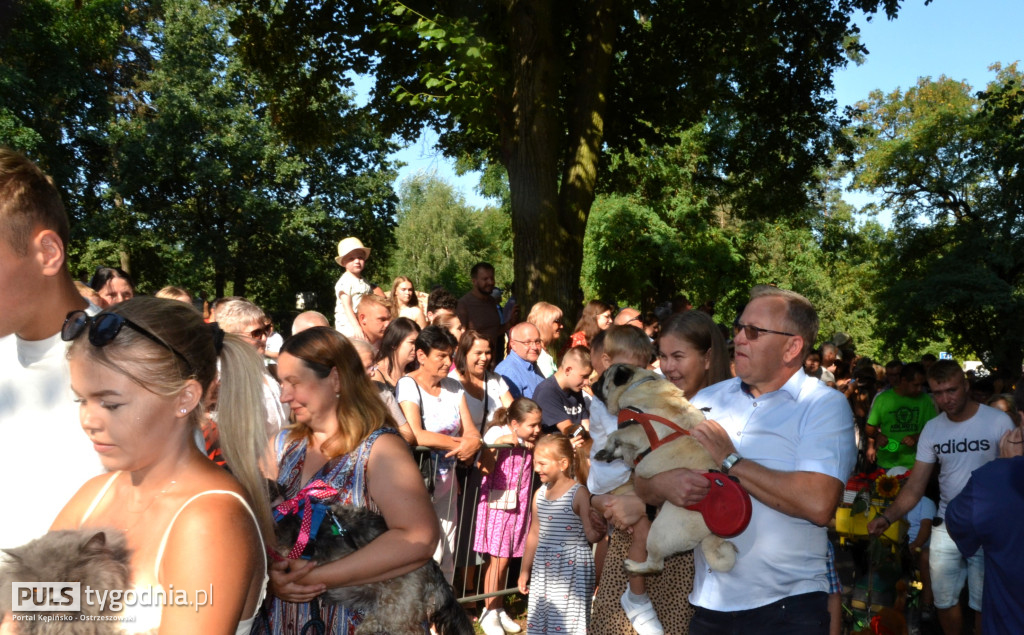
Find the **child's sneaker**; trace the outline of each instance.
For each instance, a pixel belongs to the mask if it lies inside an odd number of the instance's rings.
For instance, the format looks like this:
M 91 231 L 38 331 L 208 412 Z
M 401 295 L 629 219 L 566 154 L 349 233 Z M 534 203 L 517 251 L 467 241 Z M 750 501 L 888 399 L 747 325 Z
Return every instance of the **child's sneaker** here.
M 506 633 L 520 633 L 522 629 L 506 612 L 503 608 L 496 611 L 498 615 L 500 624 Z
M 497 611 L 489 610 L 485 610 L 484 614 L 482 614 L 478 623 L 485 635 L 505 635 L 505 631 L 501 624 L 499 615 Z
M 637 603 L 632 602 L 629 597 L 630 593 L 628 588 L 621 597 L 620 602 L 637 635 L 664 635 L 664 630 L 656 614 L 652 603 L 647 595 L 642 596 L 643 600 Z

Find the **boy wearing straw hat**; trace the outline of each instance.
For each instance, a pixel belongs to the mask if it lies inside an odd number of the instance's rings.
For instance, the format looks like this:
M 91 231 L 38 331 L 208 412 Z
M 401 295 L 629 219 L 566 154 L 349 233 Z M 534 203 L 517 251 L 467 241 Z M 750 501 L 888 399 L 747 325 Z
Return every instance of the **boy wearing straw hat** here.
M 343 334 L 350 337 L 360 330 L 354 309 L 362 295 L 372 293 L 372 286 L 362 278 L 362 273 L 371 250 L 365 247 L 359 239 L 354 237 L 347 237 L 338 243 L 338 255 L 334 260 L 346 270 L 335 284 L 336 297 L 335 322 L 336 329 Z

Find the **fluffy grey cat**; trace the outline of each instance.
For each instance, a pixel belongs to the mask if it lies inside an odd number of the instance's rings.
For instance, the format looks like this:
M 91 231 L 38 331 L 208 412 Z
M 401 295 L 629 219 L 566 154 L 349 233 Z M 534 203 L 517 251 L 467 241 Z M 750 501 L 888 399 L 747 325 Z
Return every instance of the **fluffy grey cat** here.
M 385 633 L 393 635 L 422 635 L 424 622 L 430 621 L 438 635 L 474 635 L 472 623 L 456 599 L 452 587 L 447 582 L 437 563 L 431 560 L 418 569 L 388 580 L 361 585 L 328 589 L 321 597 L 322 601 L 339 604 L 362 613 L 365 617 L 356 630 L 356 634 Z M 352 506 L 334 505 L 324 519 L 316 536 L 305 549 L 304 554 L 320 564 L 339 559 L 368 544 L 388 528 L 381 516 L 365 508 Z M 285 516 L 276 526 L 276 537 L 287 553 L 297 541 L 302 514 Z
M 98 590 L 130 589 L 131 575 L 129 561 L 129 553 L 123 533 L 117 530 L 76 530 L 52 531 L 20 547 L 3 550 L 5 554 L 0 561 L 0 617 L 12 613 L 12 582 L 80 582 L 83 590 L 86 586 Z M 79 616 L 116 615 L 107 605 L 102 612 L 98 606 L 89 605 L 82 597 L 81 612 L 19 612 L 15 616 L 25 618 L 12 621 L 20 635 L 107 635 L 120 632 L 121 623 L 114 621 L 82 621 Z

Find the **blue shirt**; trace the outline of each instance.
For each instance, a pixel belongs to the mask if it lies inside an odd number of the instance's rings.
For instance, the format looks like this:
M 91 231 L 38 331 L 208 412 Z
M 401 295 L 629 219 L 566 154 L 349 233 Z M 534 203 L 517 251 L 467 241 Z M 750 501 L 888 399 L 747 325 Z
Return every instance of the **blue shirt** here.
M 984 633 L 1024 633 L 1024 578 L 1020 575 L 1024 567 L 1024 456 L 1010 459 L 996 459 L 975 470 L 959 494 L 946 506 L 944 519 L 949 533 L 965 558 L 974 555 L 979 549 L 983 549 L 985 574 L 982 613 Z
M 545 379 L 535 364 L 525 360 L 513 351 L 495 367 L 495 371 L 503 377 L 508 385 L 511 394 L 513 398 L 523 397 L 532 398 L 536 387 Z
M 855 465 L 857 453 L 852 412 L 842 393 L 801 372 L 795 372 L 780 389 L 754 397 L 743 386 L 739 378 L 719 382 L 698 392 L 691 401 L 697 408 L 710 408 L 705 416 L 718 422 L 727 432 L 739 455 L 770 469 L 785 472 L 803 471 L 825 474 L 844 484 Z M 806 520 L 786 515 L 752 498 L 752 514 L 750 524 L 744 532 L 730 539 L 738 549 L 736 564 L 730 572 L 711 571 L 700 549 L 694 549 L 696 570 L 690 604 L 717 611 L 737 611 L 760 607 L 790 596 L 813 592 L 829 592 L 829 583 L 826 574 L 827 550 L 827 530 Z

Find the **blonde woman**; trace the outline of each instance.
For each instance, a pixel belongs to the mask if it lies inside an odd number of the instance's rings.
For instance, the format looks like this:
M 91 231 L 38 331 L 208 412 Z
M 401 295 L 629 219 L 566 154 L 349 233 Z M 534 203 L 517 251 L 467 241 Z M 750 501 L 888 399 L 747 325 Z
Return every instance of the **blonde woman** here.
M 67 315 L 61 338 L 72 343 L 68 352 L 72 388 L 79 403 L 81 423 L 108 473 L 88 481 L 62 510 L 51 529 L 114 528 L 124 532 L 129 549 L 132 580 L 141 602 L 125 607 L 127 632 L 196 633 L 248 633 L 264 595 L 266 580 L 264 539 L 273 533 L 265 482 L 257 463 L 267 444 L 260 398 L 263 368 L 257 353 L 238 337 L 224 334 L 215 324 L 207 325 L 192 307 L 173 300 L 143 297 L 125 301 L 95 316 L 77 310 Z M 231 469 L 230 473 L 211 462 L 196 445 L 195 435 L 203 415 L 203 401 L 220 364 L 219 423 L 222 449 Z M 198 602 L 197 590 L 216 589 L 216 601 L 202 607 L 169 601 L 182 591 Z M 150 604 L 143 601 L 146 589 L 152 590 Z M 155 593 L 161 589 L 167 592 L 163 603 Z

